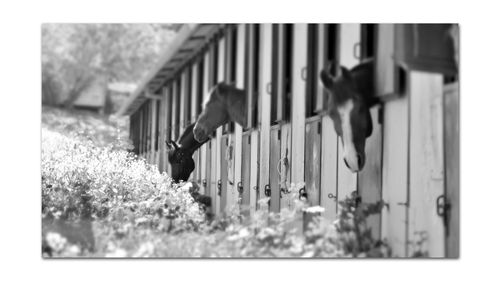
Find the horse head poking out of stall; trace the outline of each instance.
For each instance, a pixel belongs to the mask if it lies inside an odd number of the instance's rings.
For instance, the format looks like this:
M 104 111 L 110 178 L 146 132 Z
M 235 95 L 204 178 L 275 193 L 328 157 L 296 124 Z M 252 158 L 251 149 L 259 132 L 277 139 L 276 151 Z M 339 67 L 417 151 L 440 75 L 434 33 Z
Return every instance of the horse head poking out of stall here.
M 180 138 L 176 141 L 170 140 L 166 141 L 168 157 L 168 160 L 171 166 L 171 176 L 175 182 L 184 181 L 188 180 L 195 167 L 194 161 L 192 157 L 193 153 L 202 145 L 207 141 L 200 143 L 194 139 L 193 130 L 194 124 L 189 125 Z
M 195 139 L 199 142 L 203 142 L 207 140 L 214 131 L 219 127 L 231 121 L 235 122 L 242 126 L 246 125 L 247 116 L 246 99 L 246 94 L 245 90 L 239 89 L 231 85 L 224 83 L 219 83 L 213 87 L 207 100 L 204 105 L 203 110 L 197 120 L 193 131 Z
M 343 148 L 343 154 L 344 162 L 349 169 L 353 172 L 358 172 L 362 170 L 365 163 L 365 147 L 366 139 L 372 134 L 373 126 L 370 111 L 370 107 L 379 101 L 375 98 L 374 75 L 374 64 L 373 60 L 367 60 L 349 70 L 335 63 L 331 63 L 327 69 L 322 70 L 320 74 L 321 80 L 329 95 L 328 102 L 328 114 L 333 120 L 336 133 L 341 137 Z
M 180 138 L 176 141 L 169 140 L 166 142 L 168 151 L 168 160 L 171 166 L 171 176 L 175 182 L 184 181 L 188 180 L 195 167 L 194 161 L 192 157 L 193 153 L 200 147 L 207 142 L 214 131 L 219 127 L 231 121 L 233 121 L 243 126 L 246 122 L 246 98 L 245 91 L 224 83 L 219 83 L 213 87 L 199 117 L 195 123 L 187 127 Z

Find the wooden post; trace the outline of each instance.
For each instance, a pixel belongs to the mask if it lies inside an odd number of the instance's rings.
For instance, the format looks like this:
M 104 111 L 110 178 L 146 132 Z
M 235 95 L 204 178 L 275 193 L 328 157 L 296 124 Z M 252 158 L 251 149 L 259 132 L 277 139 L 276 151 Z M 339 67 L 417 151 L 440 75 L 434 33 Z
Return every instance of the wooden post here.
M 157 107 L 157 103 L 155 99 L 150 99 L 149 101 L 151 105 L 152 108 L 151 113 L 151 135 L 150 133 L 151 142 L 150 140 L 151 146 L 151 154 L 150 163 L 152 164 L 156 164 L 156 148 L 155 150 L 156 142 L 156 127 L 159 125 L 155 123 L 157 119 L 156 116 L 158 113 Z
M 271 81 L 272 67 L 271 63 L 272 49 L 272 24 L 263 24 L 261 27 L 260 42 L 261 48 L 260 63 L 261 71 L 259 72 L 260 78 L 260 96 L 259 100 L 260 106 L 260 136 L 259 167 L 258 196 L 257 200 L 265 197 L 264 192 L 264 187 L 269 184 L 269 169 L 270 140 L 271 96 Z
M 307 24 L 294 24 L 293 39 L 293 45 L 292 82 L 293 80 L 292 91 L 291 130 L 291 150 L 288 156 L 291 163 L 291 182 L 296 184 L 304 182 L 304 156 L 305 134 L 305 126 L 306 84 L 305 76 L 307 64 L 307 35 L 308 31 Z
M 413 243 L 418 242 L 421 238 L 418 233 L 422 233 L 427 237 L 422 250 L 427 251 L 430 257 L 445 257 L 445 237 L 443 220 L 437 213 L 437 201 L 439 196 L 444 195 L 444 181 L 443 114 L 443 75 L 416 71 L 409 71 L 410 117 L 410 169 L 409 240 Z M 411 247 L 409 255 L 414 255 L 419 248 Z
M 223 158 L 221 152 L 222 146 L 222 130 L 223 130 L 222 126 L 217 129 L 216 134 L 216 146 L 214 150 L 215 152 L 215 157 L 216 165 L 215 163 L 216 174 L 213 180 L 215 181 L 215 197 L 213 197 L 212 202 L 214 206 L 215 215 L 218 216 L 220 212 L 222 190 L 219 196 L 219 190 L 221 187 L 218 182 L 221 181 L 222 175 L 222 161 L 226 161 L 224 157 Z M 219 83 L 225 81 L 225 52 L 226 38 L 221 38 L 218 43 L 218 73 L 217 78 Z
M 196 122 L 199 113 L 197 111 L 199 102 L 198 99 L 198 69 L 199 65 L 196 61 L 191 67 L 192 76 L 191 79 L 191 115 L 190 119 L 192 123 Z M 199 149 L 193 153 L 193 159 L 195 164 L 195 168 L 191 176 L 191 180 L 199 182 L 200 179 L 199 174 Z
M 460 180 L 459 176 L 460 168 L 460 136 L 459 132 L 460 126 L 459 121 L 460 117 L 459 106 L 459 88 L 457 83 L 445 85 L 444 100 L 444 117 L 445 147 L 446 197 L 449 204 L 449 208 L 447 215 L 447 224 L 446 257 L 451 258 L 458 258 L 460 245 L 460 223 L 459 214 L 460 207 L 459 192 Z
M 340 29 L 340 47 L 339 49 L 340 53 L 339 60 L 341 65 L 349 69 L 358 64 L 360 60 L 361 52 L 361 24 L 341 24 Z M 357 175 L 353 173 L 345 166 L 343 158 L 343 151 L 342 142 L 339 136 L 338 143 L 338 185 L 337 200 L 343 200 L 352 193 L 351 192 L 357 190 Z

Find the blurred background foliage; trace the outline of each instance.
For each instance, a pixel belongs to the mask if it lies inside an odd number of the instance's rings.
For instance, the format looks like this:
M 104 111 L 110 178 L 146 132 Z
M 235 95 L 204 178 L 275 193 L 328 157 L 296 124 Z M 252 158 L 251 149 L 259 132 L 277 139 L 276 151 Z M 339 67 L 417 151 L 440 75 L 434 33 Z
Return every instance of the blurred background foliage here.
M 160 56 L 162 50 L 168 47 L 180 27 L 179 24 L 50 24 L 42 24 L 42 103 L 46 105 L 63 105 L 70 108 L 77 98 L 96 81 L 101 81 L 106 86 L 111 83 L 121 82 L 122 83 L 137 84 L 154 64 Z M 102 91 L 105 95 L 109 91 Z

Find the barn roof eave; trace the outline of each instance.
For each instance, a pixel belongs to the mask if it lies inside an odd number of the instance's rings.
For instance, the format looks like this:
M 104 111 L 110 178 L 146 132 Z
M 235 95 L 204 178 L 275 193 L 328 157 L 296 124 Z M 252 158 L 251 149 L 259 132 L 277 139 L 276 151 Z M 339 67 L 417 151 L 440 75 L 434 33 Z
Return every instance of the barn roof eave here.
M 136 89 L 132 94 L 125 102 L 116 115 L 130 115 L 134 113 L 147 98 L 145 93 L 157 85 L 159 80 L 163 82 L 167 80 L 175 72 L 176 67 L 185 63 L 187 57 L 192 57 L 193 53 L 198 52 L 200 46 L 206 43 L 206 40 L 213 31 L 206 32 L 206 37 L 202 36 L 204 40 L 198 40 L 196 48 L 192 48 L 188 54 L 184 53 L 187 51 L 182 48 L 188 40 L 195 39 L 200 39 L 199 33 L 208 28 L 214 30 L 218 29 L 219 24 L 183 24 L 174 40 L 164 52 L 158 62 L 147 74 L 141 81 Z M 163 75 L 166 70 L 171 70 L 168 75 Z M 178 56 L 183 53 L 183 58 L 179 59 Z M 172 69 L 171 65 L 176 65 Z

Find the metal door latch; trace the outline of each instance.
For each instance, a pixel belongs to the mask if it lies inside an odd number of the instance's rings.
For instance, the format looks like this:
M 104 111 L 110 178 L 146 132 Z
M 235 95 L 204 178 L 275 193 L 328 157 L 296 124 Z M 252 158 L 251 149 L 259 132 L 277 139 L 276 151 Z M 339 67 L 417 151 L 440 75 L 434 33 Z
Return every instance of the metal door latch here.
M 265 196 L 270 197 L 271 195 L 271 189 L 269 184 L 266 184 L 264 190 L 264 192 Z

